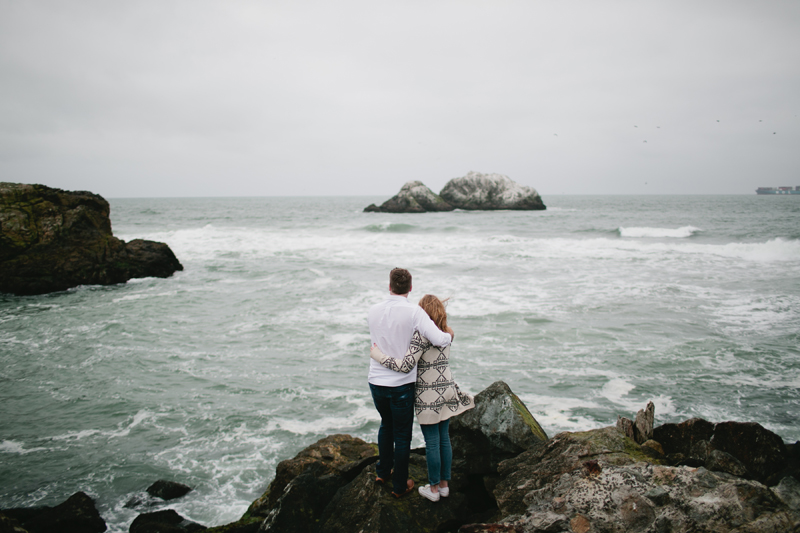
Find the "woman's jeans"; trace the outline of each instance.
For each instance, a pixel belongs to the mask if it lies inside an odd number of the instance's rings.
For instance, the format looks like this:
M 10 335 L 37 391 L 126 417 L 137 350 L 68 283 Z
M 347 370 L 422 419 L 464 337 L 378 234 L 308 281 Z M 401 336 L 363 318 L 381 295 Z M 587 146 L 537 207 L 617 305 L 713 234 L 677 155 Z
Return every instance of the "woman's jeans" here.
M 426 457 L 429 481 L 430 485 L 437 485 L 442 481 L 449 481 L 451 477 L 452 453 L 452 449 L 449 437 L 449 419 L 436 424 L 426 425 L 421 425 L 421 429 L 425 440 L 426 448 Z
M 403 494 L 407 489 L 408 470 L 412 427 L 414 415 L 415 383 L 408 384 L 396 387 L 389 387 L 370 384 L 370 388 L 375 406 L 381 417 L 381 425 L 378 433 L 379 461 L 376 467 L 378 477 L 385 479 L 392 479 L 394 493 Z M 392 476 L 392 467 L 394 471 Z

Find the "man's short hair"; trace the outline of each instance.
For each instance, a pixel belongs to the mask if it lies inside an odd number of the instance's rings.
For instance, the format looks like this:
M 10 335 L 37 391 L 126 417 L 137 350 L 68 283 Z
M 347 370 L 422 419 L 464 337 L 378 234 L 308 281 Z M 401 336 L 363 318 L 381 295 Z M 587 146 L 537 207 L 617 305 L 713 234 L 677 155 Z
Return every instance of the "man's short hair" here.
M 402 295 L 410 292 L 412 281 L 412 276 L 408 270 L 400 268 L 394 268 L 390 273 L 390 289 L 393 294 Z

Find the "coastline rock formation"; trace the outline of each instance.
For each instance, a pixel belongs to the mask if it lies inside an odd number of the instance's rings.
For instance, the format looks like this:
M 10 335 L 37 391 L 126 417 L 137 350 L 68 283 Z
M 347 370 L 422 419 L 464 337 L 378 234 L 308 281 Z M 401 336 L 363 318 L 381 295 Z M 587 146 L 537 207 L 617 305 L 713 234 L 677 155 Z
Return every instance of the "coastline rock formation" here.
M 239 522 L 206 530 L 210 533 L 283 532 L 447 532 L 474 533 L 505 532 L 522 533 L 659 532 L 751 532 L 800 531 L 800 487 L 796 457 L 800 444 L 785 446 L 780 438 L 757 424 L 729 422 L 717 424 L 696 420 L 653 428 L 654 408 L 651 403 L 637 415 L 636 432 L 641 444 L 614 426 L 583 432 L 563 432 L 549 439 L 525 406 L 503 382 L 497 382 L 475 397 L 475 408 L 451 420 L 451 437 L 454 455 L 450 497 L 433 504 L 414 493 L 398 501 L 389 495 L 390 488 L 375 484 L 377 446 L 346 435 L 337 435 L 320 440 L 278 466 L 275 480 Z M 710 452 L 703 466 L 684 451 L 723 436 L 737 445 L 730 451 L 731 460 L 753 465 L 773 465 L 762 471 L 769 484 L 728 473 L 726 463 L 712 460 Z M 424 449 L 412 450 L 409 473 L 417 486 L 426 483 L 427 474 Z
M 413 213 L 420 213 L 432 211 L 451 211 L 455 208 L 443 200 L 420 181 L 409 181 L 403 185 L 398 194 L 385 202 L 379 207 L 372 203 L 363 212 Z
M 426 213 L 430 211 L 451 211 L 455 209 L 480 210 L 488 211 L 506 209 L 531 211 L 547 209 L 535 188 L 521 185 L 500 174 L 482 174 L 478 172 L 469 172 L 464 177 L 450 179 L 438 195 L 433 192 L 420 181 L 410 181 L 404 185 L 397 194 L 379 206 L 372 204 L 363 209 L 365 213 Z
M 0 183 L 0 292 L 22 295 L 31 295 L 65 290 L 79 285 L 90 284 L 105 285 L 123 283 L 132 278 L 147 277 L 167 277 L 184 268 L 166 244 L 138 239 L 127 243 L 112 236 L 109 203 L 99 195 L 83 191 L 71 192 L 39 185 Z
M 546 209 L 537 191 L 531 187 L 520 185 L 503 175 L 497 174 L 483 174 L 471 171 L 464 177 L 451 179 L 440 192 L 440 196 L 447 202 L 456 208 L 468 210 L 542 210 Z
M 756 423 L 724 422 L 716 424 L 700 419 L 653 427 L 654 408 L 651 403 L 637 415 L 636 434 L 641 443 L 625 434 L 628 423 L 581 432 L 562 432 L 549 439 L 532 415 L 505 383 L 498 381 L 475 397 L 475 408 L 452 419 L 453 465 L 450 496 L 433 503 L 415 493 L 400 499 L 392 498 L 390 485 L 376 483 L 377 445 L 346 435 L 327 436 L 277 466 L 275 479 L 238 522 L 203 530 L 209 533 L 305 532 L 320 533 L 458 532 L 463 533 L 590 533 L 594 532 L 689 533 L 699 532 L 742 533 L 800 532 L 800 442 L 786 445 L 781 438 Z M 139 515 L 130 528 L 131 533 L 199 531 L 204 527 L 167 510 Z M 43 508 L 0 511 L 0 532 L 34 533 L 35 516 Z M 428 482 L 424 449 L 412 450 L 409 472 L 417 487 Z M 76 531 L 102 531 L 97 525 Z
M 470 171 L 466 176 L 449 180 L 438 196 L 420 181 L 411 181 L 404 184 L 399 193 L 379 206 L 372 204 L 365 208 L 363 212 L 420 213 L 434 211 L 450 211 L 454 209 L 475 210 L 545 210 L 546 206 L 535 189 L 518 184 L 506 176 L 498 174 L 486 174 Z

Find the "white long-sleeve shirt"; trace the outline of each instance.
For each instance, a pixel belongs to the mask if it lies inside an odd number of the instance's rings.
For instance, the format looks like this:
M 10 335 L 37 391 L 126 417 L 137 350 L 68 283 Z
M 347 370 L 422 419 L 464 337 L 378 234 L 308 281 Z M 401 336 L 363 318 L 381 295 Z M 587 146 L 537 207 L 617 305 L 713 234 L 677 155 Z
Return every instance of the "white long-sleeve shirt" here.
M 414 332 L 418 331 L 434 345 L 440 347 L 448 346 L 452 340 L 450 334 L 440 330 L 421 307 L 411 303 L 403 296 L 391 294 L 386 300 L 371 307 L 368 316 L 371 342 L 377 344 L 382 352 L 392 357 L 402 359 L 409 347 Z M 380 365 L 374 360 L 370 359 L 368 382 L 375 385 L 394 387 L 416 382 L 416 369 L 406 374 L 393 371 Z

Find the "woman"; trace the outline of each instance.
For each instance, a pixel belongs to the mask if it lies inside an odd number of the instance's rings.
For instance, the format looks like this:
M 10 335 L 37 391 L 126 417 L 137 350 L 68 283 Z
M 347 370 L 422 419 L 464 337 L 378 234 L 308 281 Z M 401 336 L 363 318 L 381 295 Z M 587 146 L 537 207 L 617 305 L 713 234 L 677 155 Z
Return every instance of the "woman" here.
M 434 502 L 449 495 L 449 482 L 451 475 L 452 451 L 449 435 L 449 418 L 474 407 L 473 399 L 468 395 L 461 392 L 452 377 L 448 363 L 450 349 L 449 345 L 441 349 L 433 345 L 416 331 L 408 351 L 402 360 L 395 359 L 385 354 L 374 344 L 371 350 L 371 357 L 383 366 L 398 372 L 408 373 L 416 366 L 417 370 L 415 410 L 426 444 L 426 456 L 429 480 L 429 484 L 419 488 L 420 494 Z M 446 310 L 443 302 L 433 295 L 424 295 L 419 303 L 441 331 L 452 333 L 452 329 L 448 327 Z

